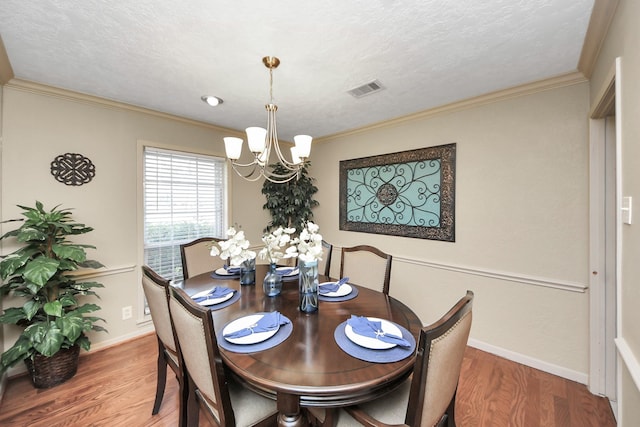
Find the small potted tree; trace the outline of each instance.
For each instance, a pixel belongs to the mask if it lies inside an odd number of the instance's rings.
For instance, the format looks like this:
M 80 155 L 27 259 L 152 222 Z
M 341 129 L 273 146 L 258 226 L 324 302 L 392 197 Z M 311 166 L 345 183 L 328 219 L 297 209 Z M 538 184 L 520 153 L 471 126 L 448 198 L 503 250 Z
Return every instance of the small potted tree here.
M 303 229 L 306 223 L 313 219 L 313 214 L 312 209 L 320 203 L 312 197 L 318 190 L 314 183 L 315 179 L 308 175 L 309 160 L 307 161 L 301 169 L 299 177 L 291 180 L 285 183 L 275 183 L 267 180 L 263 183 L 262 192 L 266 198 L 266 202 L 263 206 L 263 209 L 268 209 L 271 215 L 271 221 L 264 231 L 268 232 L 279 227 L 288 228 L 295 228 L 298 232 Z M 287 172 L 286 168 L 281 164 L 272 165 L 274 173 L 283 174 Z
M 70 210 L 56 207 L 49 211 L 45 210 L 41 202 L 36 202 L 35 208 L 20 206 L 26 218 L 19 228 L 4 234 L 0 239 L 15 238 L 22 246 L 0 260 L 0 296 L 3 300 L 10 294 L 24 301 L 21 306 L 5 308 L 0 316 L 0 323 L 17 325 L 24 329 L 13 345 L 0 356 L 0 373 L 21 361 L 25 361 L 35 388 L 52 387 L 69 379 L 76 374 L 80 347 L 89 351 L 90 341 L 86 334 L 90 330 L 107 331 L 95 323 L 103 319 L 88 314 L 101 309 L 98 305 L 90 303 L 81 304 L 78 297 L 89 295 L 97 296 L 93 289 L 103 287 L 101 283 L 79 281 L 70 273 L 80 268 L 102 268 L 102 263 L 87 259 L 85 249 L 94 247 L 90 245 L 76 244 L 66 240 L 70 236 L 84 234 L 94 229 L 73 221 Z

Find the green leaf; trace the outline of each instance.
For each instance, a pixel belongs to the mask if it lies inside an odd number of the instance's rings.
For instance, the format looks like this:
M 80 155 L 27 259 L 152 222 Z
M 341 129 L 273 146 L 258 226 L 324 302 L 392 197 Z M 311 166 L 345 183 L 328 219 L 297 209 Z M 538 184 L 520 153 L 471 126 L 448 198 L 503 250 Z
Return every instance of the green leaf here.
M 45 285 L 55 274 L 59 265 L 59 261 L 43 256 L 41 256 L 29 262 L 25 267 L 23 275 L 29 281 L 41 287 Z
M 21 229 L 17 235 L 17 240 L 20 242 L 26 242 L 35 240 L 36 241 L 46 241 L 47 235 L 43 231 L 31 228 L 25 228 Z
M 6 369 L 14 365 L 18 362 L 23 360 L 30 356 L 32 347 L 30 341 L 27 337 L 21 335 L 11 348 L 4 352 L 1 357 L 0 360 L 1 367 L 0 371 L 6 371 Z
M 16 324 L 18 321 L 26 319 L 25 312 L 22 308 L 15 307 L 11 307 L 4 310 L 4 313 L 0 317 L 0 323 L 11 324 Z
M 50 322 L 47 324 L 35 324 L 25 329 L 25 334 L 29 331 L 31 343 L 36 351 L 49 358 L 60 350 L 64 337 L 60 329 L 56 326 L 55 322 Z
M 44 310 L 47 315 L 52 316 L 61 317 L 63 312 L 62 309 L 62 303 L 59 300 L 48 302 L 44 304 Z
M 60 296 L 57 300 L 61 303 L 62 307 L 68 307 L 77 305 L 77 301 L 75 297 L 71 294 L 69 293 L 65 293 L 65 294 Z
M 16 272 L 20 268 L 26 264 L 30 257 L 25 254 L 18 254 L 14 253 L 9 255 L 3 259 L 0 263 L 0 277 L 4 280 Z
M 22 309 L 27 320 L 31 320 L 37 313 L 41 307 L 41 303 L 36 300 L 32 299 L 27 301 L 26 301 L 22 308 Z
M 87 351 L 91 350 L 90 349 L 90 342 L 87 336 L 82 335 L 84 336 L 79 337 L 79 338 L 75 343 L 79 345 L 81 348 Z
M 84 327 L 84 322 L 82 317 L 76 316 L 66 316 L 61 318 L 56 322 L 60 329 L 63 335 L 71 342 L 75 342 L 79 338 L 83 331 Z
M 105 267 L 103 264 L 97 261 L 93 260 L 87 260 L 79 264 L 79 266 L 85 268 L 91 268 L 96 269 L 100 268 Z
M 73 313 L 73 315 L 78 315 L 100 310 L 99 306 L 95 304 L 87 303 L 77 308 L 71 312 L 68 313 Z
M 52 247 L 53 252 L 61 259 L 69 259 L 79 263 L 84 262 L 86 258 L 86 254 L 84 249 L 75 245 L 68 245 L 54 244 Z

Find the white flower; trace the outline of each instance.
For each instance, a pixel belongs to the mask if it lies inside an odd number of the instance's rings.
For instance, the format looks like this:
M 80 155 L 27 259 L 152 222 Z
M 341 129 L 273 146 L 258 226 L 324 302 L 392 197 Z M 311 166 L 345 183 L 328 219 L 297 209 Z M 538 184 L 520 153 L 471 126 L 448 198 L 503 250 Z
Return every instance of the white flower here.
M 265 243 L 265 247 L 259 252 L 260 259 L 268 259 L 270 263 L 276 263 L 279 259 L 295 257 L 297 254 L 293 245 L 295 240 L 291 240 L 291 234 L 295 232 L 295 228 L 286 228 L 280 227 L 270 234 L 266 234 L 262 237 L 262 241 Z M 284 253 L 283 248 L 285 248 Z
M 234 266 L 238 266 L 245 261 L 253 259 L 256 257 L 256 252 L 247 249 L 250 247 L 250 242 L 245 238 L 244 231 L 236 231 L 234 227 L 230 227 L 225 234 L 230 238 L 227 240 L 217 242 L 217 247 L 215 243 L 211 247 L 210 256 L 219 256 L 224 260 L 229 260 L 229 265 Z
M 323 252 L 322 243 L 322 236 L 318 234 L 319 226 L 309 220 L 301 231 L 296 243 L 297 245 L 298 258 L 303 261 L 308 262 L 316 261 L 322 259 Z

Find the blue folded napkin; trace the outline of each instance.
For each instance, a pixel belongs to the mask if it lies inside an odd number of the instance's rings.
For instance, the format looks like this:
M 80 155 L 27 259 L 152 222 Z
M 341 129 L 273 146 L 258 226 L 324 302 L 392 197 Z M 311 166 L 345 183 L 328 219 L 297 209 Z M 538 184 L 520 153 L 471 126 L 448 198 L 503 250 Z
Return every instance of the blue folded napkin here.
M 281 268 L 283 269 L 279 269 L 276 271 L 278 275 L 289 275 L 293 273 L 293 272 L 297 270 L 297 268 Z
M 234 293 L 234 290 L 226 287 L 220 287 L 216 286 L 209 291 L 205 294 L 200 294 L 199 296 L 192 298 L 196 303 L 204 302 L 210 299 L 222 298 L 230 293 Z
M 290 323 L 290 320 L 277 311 L 266 314 L 253 325 L 224 335 L 225 338 L 240 338 L 254 333 L 271 331 L 276 330 L 282 325 Z
M 350 325 L 354 333 L 363 336 L 378 339 L 383 342 L 395 344 L 402 347 L 410 347 L 411 345 L 408 341 L 401 337 L 393 334 L 386 333 L 382 330 L 380 321 L 372 321 L 362 316 L 351 315 L 351 318 L 347 320 L 347 324 Z
M 348 282 L 349 278 L 350 277 L 345 277 L 334 283 L 327 283 L 320 285 L 319 285 L 318 289 L 320 294 L 325 294 L 338 291 L 339 289 L 343 284 Z
M 241 267 L 237 266 L 232 266 L 224 265 L 224 268 L 228 273 L 233 274 L 239 274 L 241 271 Z

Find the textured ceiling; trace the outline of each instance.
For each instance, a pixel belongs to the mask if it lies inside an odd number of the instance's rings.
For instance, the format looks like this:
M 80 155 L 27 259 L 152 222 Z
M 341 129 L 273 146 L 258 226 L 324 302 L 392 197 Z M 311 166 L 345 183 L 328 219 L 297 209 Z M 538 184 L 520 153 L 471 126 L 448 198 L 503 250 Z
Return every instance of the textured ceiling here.
M 278 131 L 281 138 L 290 140 L 298 132 L 320 137 L 368 125 L 502 89 L 576 71 L 594 0 L 359 0 L 355 1 L 245 0 L 231 1 L 205 0 L 2 0 L 0 11 L 0 31 L 15 77 L 144 107 L 234 129 L 266 124 L 264 105 L 269 99 L 269 75 L 260 58 L 269 55 L 280 57 L 281 65 L 274 73 L 273 99 L 278 106 Z M 386 89 L 357 99 L 348 94 L 347 90 L 377 79 Z M 204 94 L 216 95 L 225 101 L 221 106 L 212 109 L 199 99 Z

